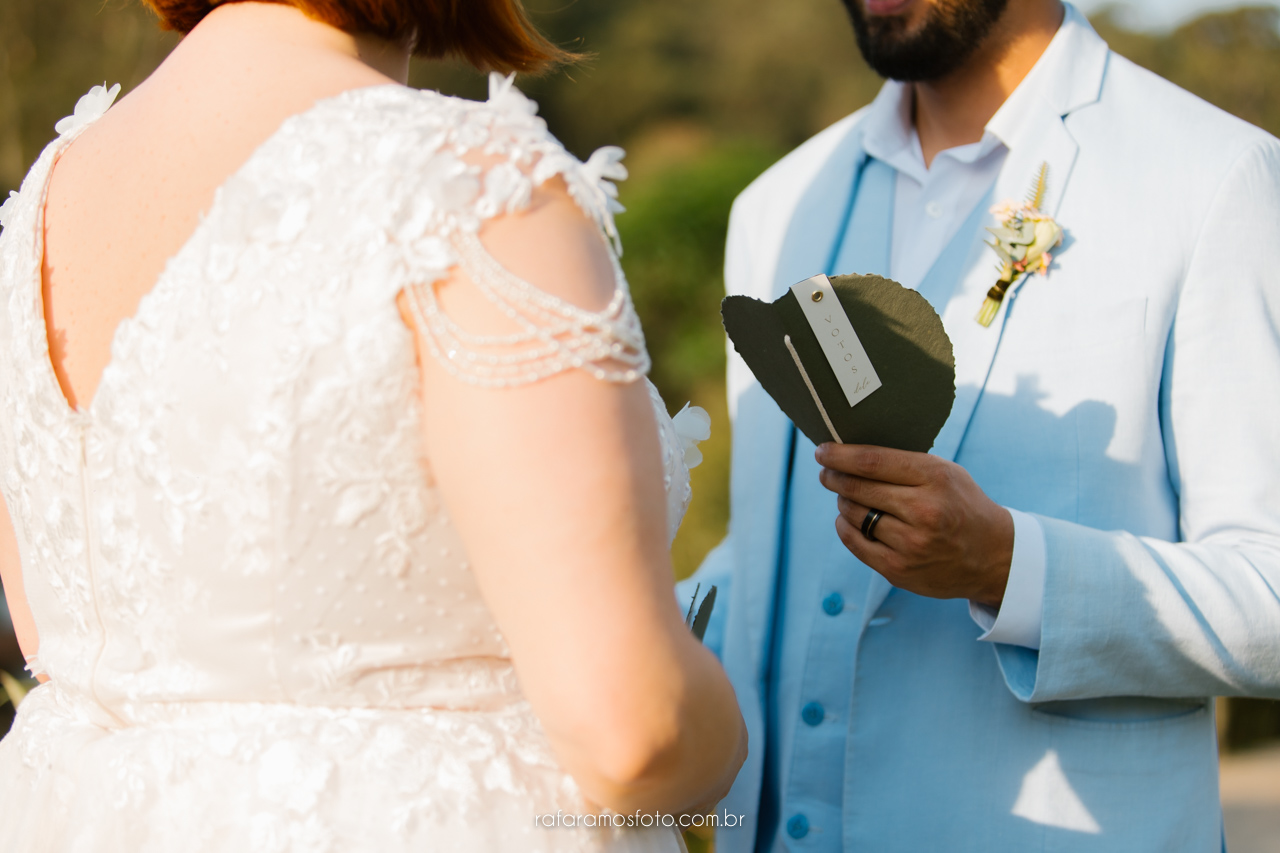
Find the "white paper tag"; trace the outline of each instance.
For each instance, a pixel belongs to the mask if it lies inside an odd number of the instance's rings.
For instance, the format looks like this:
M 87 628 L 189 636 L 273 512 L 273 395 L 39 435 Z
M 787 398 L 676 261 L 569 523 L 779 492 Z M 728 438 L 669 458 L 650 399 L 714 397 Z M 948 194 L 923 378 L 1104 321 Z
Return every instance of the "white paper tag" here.
M 791 289 L 797 299 L 835 374 L 850 406 L 855 406 L 882 385 L 866 352 L 856 334 L 826 275 L 818 275 L 794 285 Z

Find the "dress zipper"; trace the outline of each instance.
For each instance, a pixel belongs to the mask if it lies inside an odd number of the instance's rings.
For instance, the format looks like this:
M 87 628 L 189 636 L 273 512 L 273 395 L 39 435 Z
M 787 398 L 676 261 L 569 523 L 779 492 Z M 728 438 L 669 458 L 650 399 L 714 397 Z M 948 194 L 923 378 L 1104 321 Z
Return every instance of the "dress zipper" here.
M 91 698 L 97 706 L 119 724 L 125 725 L 124 721 L 108 708 L 101 698 L 98 689 L 98 676 L 102 660 L 105 655 L 107 640 L 107 631 L 98 597 L 98 579 L 96 570 L 95 551 L 92 533 L 92 510 L 87 447 L 89 424 L 84 422 L 80 426 L 80 470 L 84 519 L 85 560 L 88 573 L 90 594 L 96 620 L 100 633 L 100 645 L 89 675 L 89 685 Z

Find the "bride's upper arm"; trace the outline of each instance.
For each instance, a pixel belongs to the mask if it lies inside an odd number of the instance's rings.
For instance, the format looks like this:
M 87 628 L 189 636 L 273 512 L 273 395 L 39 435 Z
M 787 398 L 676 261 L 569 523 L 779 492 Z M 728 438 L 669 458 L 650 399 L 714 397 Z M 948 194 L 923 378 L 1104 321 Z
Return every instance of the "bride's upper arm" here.
M 654 412 L 643 381 L 605 381 L 584 369 L 563 369 L 540 380 L 484 387 L 465 371 L 450 369 L 450 357 L 434 340 L 421 311 L 402 305 L 417 336 L 421 371 L 424 437 L 429 462 L 450 517 L 461 535 L 479 585 L 511 649 L 525 691 L 569 766 L 576 750 L 616 768 L 618 777 L 646 750 L 630 736 L 665 738 L 676 701 L 663 693 L 688 637 L 674 602 L 666 529 L 663 468 Z M 613 302 L 621 286 L 603 236 L 556 181 L 538 189 L 527 211 L 491 220 L 479 234 L 489 256 L 533 289 L 534 302 L 544 297 L 595 313 Z M 518 335 L 524 327 L 486 295 L 463 263 L 445 280 L 417 291 L 462 331 L 481 336 Z M 610 337 L 607 329 L 581 328 L 569 334 Z M 527 355 L 526 347 L 543 343 L 512 345 L 510 355 Z
M 563 180 L 556 177 L 534 189 L 528 207 L 518 214 L 501 216 L 487 221 L 481 233 L 482 241 L 495 261 L 541 292 L 590 311 L 601 311 L 611 301 L 619 286 L 606 241 L 599 229 L 571 197 Z M 444 299 L 460 300 L 474 294 L 473 287 L 445 287 Z

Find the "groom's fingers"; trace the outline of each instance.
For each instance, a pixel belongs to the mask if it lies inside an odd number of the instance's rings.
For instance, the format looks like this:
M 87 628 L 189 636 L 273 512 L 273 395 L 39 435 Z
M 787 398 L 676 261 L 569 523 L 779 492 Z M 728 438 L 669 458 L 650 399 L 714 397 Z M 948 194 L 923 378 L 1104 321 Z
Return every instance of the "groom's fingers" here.
M 838 495 L 865 506 L 877 508 L 902 518 L 909 517 L 913 501 L 917 499 L 916 487 L 899 485 L 864 478 L 825 467 L 820 473 L 820 481 L 824 487 Z
M 892 548 L 882 541 L 873 542 L 864 537 L 860 531 L 861 522 L 866 512 L 855 522 L 843 513 L 836 518 L 836 528 L 838 536 L 849 551 L 866 565 L 890 579 L 901 570 L 900 560 Z M 882 527 L 891 518 L 886 515 L 876 527 L 875 534 L 878 541 Z
M 848 474 L 872 480 L 908 486 L 924 485 L 933 478 L 939 459 L 928 454 L 875 446 L 837 444 L 828 442 L 819 446 L 814 455 L 820 465 Z
M 905 522 L 885 510 L 881 510 L 882 514 L 871 533 L 875 540 L 882 543 L 891 550 L 901 555 L 909 528 Z M 841 497 L 836 502 L 840 514 L 862 537 L 861 528 L 872 507 Z

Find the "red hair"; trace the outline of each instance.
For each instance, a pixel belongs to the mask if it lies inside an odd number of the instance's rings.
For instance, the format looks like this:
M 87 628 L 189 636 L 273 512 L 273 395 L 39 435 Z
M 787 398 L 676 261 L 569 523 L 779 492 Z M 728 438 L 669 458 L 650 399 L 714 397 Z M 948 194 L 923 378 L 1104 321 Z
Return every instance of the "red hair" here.
M 552 44 L 532 26 L 520 0 L 267 0 L 296 7 L 310 17 L 351 33 L 368 34 L 395 41 L 417 38 L 415 54 L 427 57 L 460 56 L 482 70 L 535 72 L 555 63 L 576 58 Z M 216 6 L 239 0 L 142 0 L 159 15 L 165 28 L 187 34 Z

